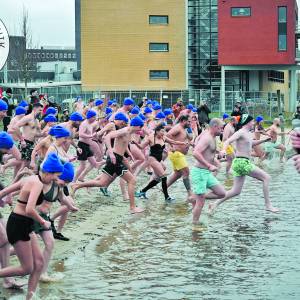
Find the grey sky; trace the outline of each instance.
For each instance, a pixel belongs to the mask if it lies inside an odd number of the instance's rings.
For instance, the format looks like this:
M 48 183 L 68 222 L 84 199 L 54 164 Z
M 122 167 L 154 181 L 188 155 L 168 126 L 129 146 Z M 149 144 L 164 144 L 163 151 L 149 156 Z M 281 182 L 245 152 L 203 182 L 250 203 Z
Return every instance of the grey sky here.
M 75 19 L 75 1 L 73 0 L 0 0 L 0 17 L 6 26 L 9 32 L 9 35 L 16 35 L 20 34 L 20 23 L 22 16 L 23 5 L 27 8 L 29 16 L 32 35 L 34 44 L 38 44 L 38 46 L 60 46 L 75 47 Z

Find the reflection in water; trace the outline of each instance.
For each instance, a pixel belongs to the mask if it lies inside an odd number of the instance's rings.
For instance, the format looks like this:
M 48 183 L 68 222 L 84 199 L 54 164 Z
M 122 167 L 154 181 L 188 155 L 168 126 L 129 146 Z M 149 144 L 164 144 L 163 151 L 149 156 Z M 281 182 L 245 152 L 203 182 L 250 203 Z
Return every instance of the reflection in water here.
M 299 255 L 300 237 L 299 231 L 300 219 L 298 212 L 300 208 L 299 200 L 290 205 L 290 197 L 287 191 L 299 194 L 299 182 L 288 179 L 293 174 L 293 169 L 287 166 L 285 171 L 271 170 L 272 179 L 271 194 L 274 204 L 282 209 L 281 215 L 273 215 L 264 211 L 261 183 L 247 179 L 242 195 L 223 204 L 213 217 L 207 218 L 205 207 L 201 225 L 196 227 L 191 225 L 191 208 L 182 200 L 167 205 L 156 197 L 157 191 L 153 192 L 151 200 L 147 204 L 148 212 L 142 217 L 133 217 L 131 222 L 121 225 L 108 235 L 99 240 L 91 241 L 83 253 L 79 253 L 70 259 L 55 266 L 55 270 L 64 272 L 66 276 L 62 282 L 49 286 L 43 290 L 44 300 L 49 295 L 58 295 L 62 299 L 228 299 L 232 300 L 249 299 L 283 300 L 300 299 L 300 259 Z M 183 192 L 180 185 L 171 189 L 179 200 Z M 232 186 L 232 178 L 226 181 L 227 189 Z M 220 181 L 224 182 L 225 178 L 220 175 Z

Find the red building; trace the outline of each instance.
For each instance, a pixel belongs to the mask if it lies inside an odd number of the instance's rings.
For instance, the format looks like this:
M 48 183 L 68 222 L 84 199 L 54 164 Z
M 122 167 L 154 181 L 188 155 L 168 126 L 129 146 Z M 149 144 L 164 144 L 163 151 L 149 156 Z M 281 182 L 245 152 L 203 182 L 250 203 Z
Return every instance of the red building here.
M 296 56 L 296 38 L 295 33 L 297 21 L 297 7 L 296 0 L 219 0 L 218 4 L 219 50 L 219 65 L 294 65 Z

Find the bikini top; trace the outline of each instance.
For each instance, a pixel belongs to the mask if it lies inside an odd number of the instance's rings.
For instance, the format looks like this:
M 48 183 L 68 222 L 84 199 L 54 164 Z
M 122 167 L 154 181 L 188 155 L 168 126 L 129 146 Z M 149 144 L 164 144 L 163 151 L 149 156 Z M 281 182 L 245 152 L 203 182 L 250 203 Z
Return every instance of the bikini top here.
M 54 182 L 52 182 L 51 188 L 45 194 L 42 190 L 37 200 L 36 205 L 37 206 L 41 204 L 42 204 L 43 201 L 52 202 L 56 202 L 54 201 L 58 200 L 59 189 L 56 183 Z M 18 199 L 17 202 L 21 203 L 22 204 L 27 204 L 27 200 L 26 202 Z M 39 180 L 43 183 L 39 174 L 38 175 Z M 55 196 L 54 194 L 57 187 L 57 193 Z
M 150 148 L 150 152 L 149 155 L 154 157 L 158 159 L 159 161 L 162 160 L 162 155 L 165 148 L 165 143 L 164 145 L 158 144 L 160 143 L 155 143 L 155 136 L 154 138 L 154 146 L 153 144 Z

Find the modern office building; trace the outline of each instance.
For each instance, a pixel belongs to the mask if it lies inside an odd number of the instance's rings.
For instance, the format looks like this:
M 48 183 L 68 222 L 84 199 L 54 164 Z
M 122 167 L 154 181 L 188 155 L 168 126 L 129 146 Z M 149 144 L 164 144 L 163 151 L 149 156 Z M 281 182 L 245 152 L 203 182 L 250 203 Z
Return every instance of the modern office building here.
M 164 89 L 175 90 L 187 88 L 186 6 L 183 0 L 124 0 L 120 1 L 86 0 L 81 0 L 81 71 L 83 87 L 87 89 L 100 88 L 104 90 L 118 90 L 139 89 L 143 90 Z
M 224 79 L 224 87 L 226 91 L 260 91 L 268 89 L 274 92 L 278 89 L 283 91 L 288 90 L 291 76 L 288 69 L 283 70 L 272 67 L 268 69 L 272 59 L 276 59 L 275 64 L 296 65 L 296 42 L 298 37 L 295 33 L 298 9 L 295 0 L 147 0 L 116 0 L 112 1 L 96 0 L 75 0 L 76 12 L 81 11 L 76 21 L 76 28 L 80 28 L 80 35 L 76 39 L 76 51 L 81 50 L 82 87 L 87 90 L 133 90 L 188 90 L 192 96 L 194 90 L 208 90 L 215 94 L 220 93 L 222 82 L 222 65 L 226 65 L 255 64 L 264 61 L 265 69 L 235 68 L 227 69 Z M 287 6 L 286 16 L 288 55 L 275 54 L 282 51 L 277 48 L 284 42 L 281 32 L 284 28 L 278 16 L 280 6 Z M 233 57 L 238 60 L 232 62 Z

